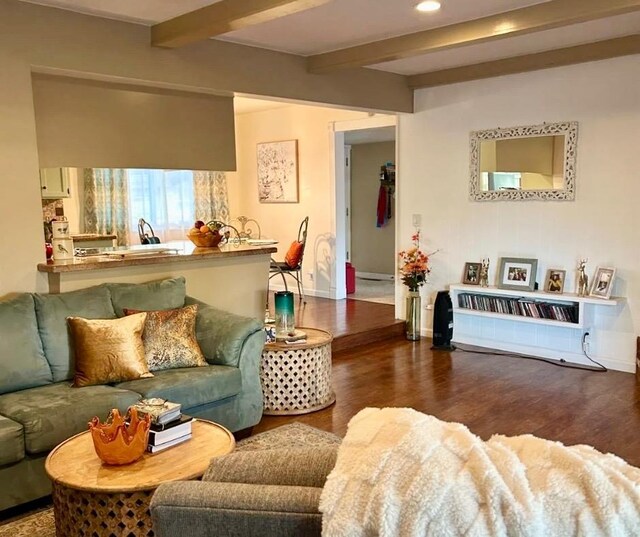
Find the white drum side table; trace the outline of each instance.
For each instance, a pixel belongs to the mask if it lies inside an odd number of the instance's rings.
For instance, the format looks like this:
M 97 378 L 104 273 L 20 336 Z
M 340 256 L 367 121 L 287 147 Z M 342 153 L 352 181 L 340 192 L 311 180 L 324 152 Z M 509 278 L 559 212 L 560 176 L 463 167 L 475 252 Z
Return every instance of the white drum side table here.
M 262 354 L 260 375 L 263 392 L 264 415 L 291 415 L 308 413 L 324 409 L 336 401 L 331 382 L 331 350 L 332 334 L 323 330 L 311 328 L 298 328 L 307 334 L 306 342 L 286 344 L 278 342 L 266 344 Z

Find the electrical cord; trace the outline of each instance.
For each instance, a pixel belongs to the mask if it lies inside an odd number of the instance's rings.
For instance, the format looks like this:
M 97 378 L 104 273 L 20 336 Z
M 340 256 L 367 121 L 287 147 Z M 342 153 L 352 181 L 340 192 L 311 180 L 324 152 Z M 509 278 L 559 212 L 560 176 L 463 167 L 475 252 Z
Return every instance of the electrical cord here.
M 605 366 L 588 355 L 588 353 L 583 349 L 583 353 L 587 359 L 601 368 L 596 370 L 597 371 L 607 372 L 608 370 Z
M 508 356 L 543 362 L 560 367 L 597 372 L 608 372 L 607 368 L 587 355 L 583 348 L 583 352 L 588 359 L 599 367 L 576 365 L 570 365 L 566 360 L 562 359 L 556 360 L 547 358 L 531 356 L 517 353 L 510 353 L 490 351 L 480 351 L 465 349 L 456 345 L 454 352 L 458 351 L 476 354 L 500 356 Z

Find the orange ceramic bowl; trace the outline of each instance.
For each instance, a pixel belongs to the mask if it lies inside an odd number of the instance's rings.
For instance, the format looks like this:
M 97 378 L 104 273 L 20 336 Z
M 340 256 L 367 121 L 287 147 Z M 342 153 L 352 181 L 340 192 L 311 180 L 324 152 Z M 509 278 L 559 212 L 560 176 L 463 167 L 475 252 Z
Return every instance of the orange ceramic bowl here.
M 106 423 L 101 424 L 98 417 L 94 417 L 89 424 L 89 428 L 97 455 L 105 463 L 111 465 L 123 465 L 132 463 L 141 458 L 146 450 L 150 425 L 150 416 L 145 415 L 143 419 L 139 419 L 136 409 L 131 407 L 127 413 L 127 419 L 123 418 L 117 409 L 112 410 Z

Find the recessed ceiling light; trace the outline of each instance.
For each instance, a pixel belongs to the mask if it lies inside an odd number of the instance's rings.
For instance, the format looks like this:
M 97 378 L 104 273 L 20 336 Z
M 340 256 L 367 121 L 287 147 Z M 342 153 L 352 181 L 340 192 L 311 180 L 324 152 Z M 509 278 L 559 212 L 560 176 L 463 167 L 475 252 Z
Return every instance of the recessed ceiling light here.
M 416 10 L 423 12 L 433 12 L 439 10 L 441 6 L 440 2 L 433 0 L 427 0 L 423 1 L 416 5 Z

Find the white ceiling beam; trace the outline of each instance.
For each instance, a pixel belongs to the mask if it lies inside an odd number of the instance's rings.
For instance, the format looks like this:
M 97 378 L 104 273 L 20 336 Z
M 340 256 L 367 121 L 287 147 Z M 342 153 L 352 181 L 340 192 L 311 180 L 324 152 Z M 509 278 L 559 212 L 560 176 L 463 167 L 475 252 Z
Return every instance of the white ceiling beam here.
M 550 68 L 606 59 L 615 57 L 640 53 L 640 34 L 586 44 L 508 58 L 409 76 L 408 81 L 409 87 L 415 89 L 450 84 Z
M 313 73 L 323 73 L 338 69 L 358 67 L 387 62 L 440 50 L 471 45 L 550 29 L 631 12 L 640 10 L 640 0 L 552 0 L 511 11 L 445 26 L 311 56 L 308 59 L 308 70 Z
M 331 0 L 221 0 L 210 5 L 152 26 L 151 31 L 151 45 L 160 47 L 175 48 L 233 31 L 245 27 L 262 23 L 324 4 Z

